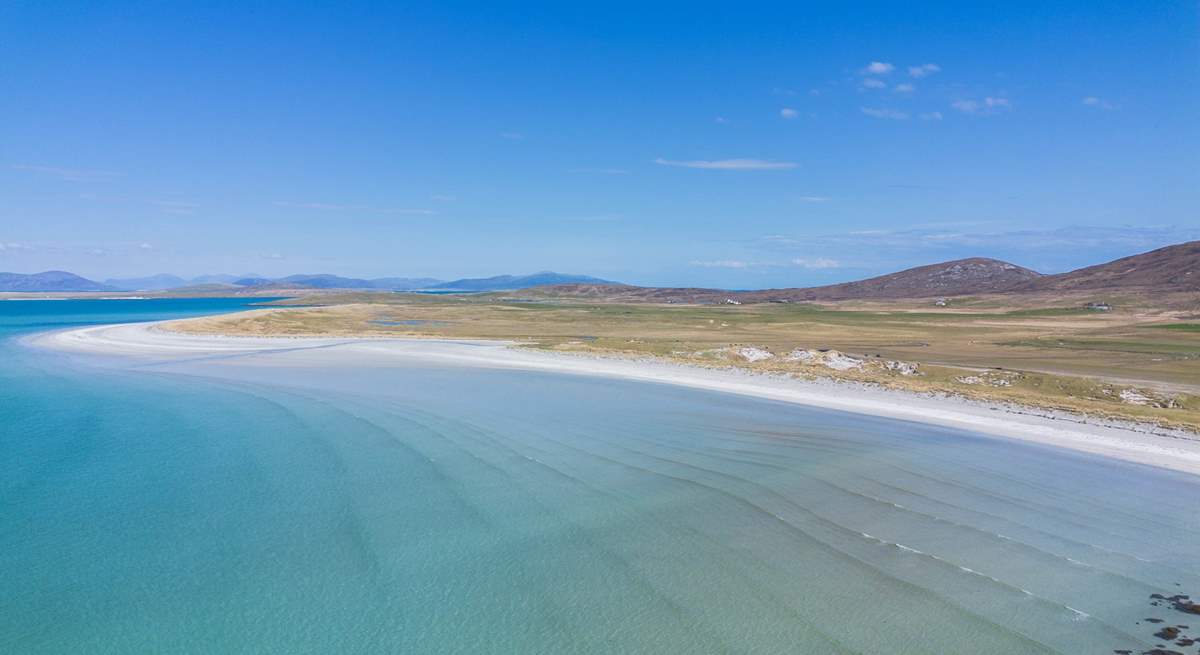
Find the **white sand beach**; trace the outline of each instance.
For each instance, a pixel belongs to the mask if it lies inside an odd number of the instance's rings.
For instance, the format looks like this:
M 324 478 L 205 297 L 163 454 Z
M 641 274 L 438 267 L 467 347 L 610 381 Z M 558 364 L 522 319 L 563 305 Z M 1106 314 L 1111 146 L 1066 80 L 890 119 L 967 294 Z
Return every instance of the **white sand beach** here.
M 619 378 L 682 386 L 963 429 L 992 436 L 1044 444 L 1192 474 L 1200 474 L 1200 435 L 1072 414 L 950 397 L 919 394 L 854 383 L 797 379 L 732 370 L 703 368 L 656 361 L 545 352 L 514 347 L 510 342 L 415 339 L 232 337 L 185 334 L 164 329 L 157 322 L 89 327 L 40 334 L 26 339 L 30 345 L 67 352 L 161 360 L 224 356 L 260 365 L 281 366 L 363 366 L 380 367 L 420 361 L 450 366 L 495 367 Z

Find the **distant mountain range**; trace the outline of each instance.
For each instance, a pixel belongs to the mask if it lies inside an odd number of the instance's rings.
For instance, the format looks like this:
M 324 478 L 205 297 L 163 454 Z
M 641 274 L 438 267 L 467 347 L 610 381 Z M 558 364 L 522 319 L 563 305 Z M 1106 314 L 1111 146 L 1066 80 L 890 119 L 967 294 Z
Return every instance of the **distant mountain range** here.
M 0 273 L 0 291 L 31 291 L 42 292 L 65 291 L 162 291 L 217 286 L 245 289 L 360 289 L 402 291 L 425 290 L 474 292 L 485 291 L 516 290 L 538 285 L 583 283 L 600 285 L 613 283 L 589 276 L 542 272 L 521 276 L 504 275 L 486 278 L 466 278 L 448 282 L 433 278 L 413 278 L 393 277 L 368 279 L 344 277 L 330 274 L 300 274 L 277 278 L 272 278 L 254 275 L 202 275 L 190 279 L 168 274 L 131 278 L 112 278 L 100 283 L 61 271 L 49 271 L 44 273 L 32 274 Z
M 132 278 L 111 278 L 104 281 L 105 285 L 118 290 L 127 291 L 157 291 L 209 284 L 230 284 L 242 276 L 226 275 L 203 275 L 188 279 L 169 274 L 158 274 L 152 276 Z
M 234 285 L 246 287 L 296 288 L 313 289 L 351 289 L 406 290 L 422 289 L 442 282 L 432 278 L 380 278 L 370 279 L 350 278 L 327 274 L 299 274 L 280 278 L 249 277 L 233 280 Z
M 442 290 L 469 291 L 489 291 L 514 290 L 547 285 L 576 284 L 605 285 L 614 285 L 618 283 L 583 275 L 562 274 L 551 272 L 540 272 L 529 275 L 521 276 L 504 275 L 485 278 L 466 278 L 433 285 L 429 289 Z
M 970 258 L 917 267 L 864 280 L 817 287 L 739 291 L 693 288 L 636 287 L 582 275 L 542 272 L 521 276 L 506 275 L 484 278 L 466 278 L 447 282 L 429 278 L 349 278 L 326 274 L 308 274 L 274 278 L 254 276 L 200 276 L 189 280 L 165 274 L 142 278 L 112 279 L 100 284 L 67 272 L 51 271 L 35 274 L 0 273 L 0 292 L 150 291 L 220 284 L 232 290 L 327 289 L 421 290 L 474 292 L 519 290 L 535 287 L 543 297 L 572 297 L 655 302 L 720 302 L 726 299 L 749 302 L 947 297 L 980 294 L 1086 290 L 1091 291 L 1146 290 L 1158 292 L 1200 292 L 1200 240 L 1171 246 L 1066 273 L 1047 275 L 1006 262 L 985 258 Z

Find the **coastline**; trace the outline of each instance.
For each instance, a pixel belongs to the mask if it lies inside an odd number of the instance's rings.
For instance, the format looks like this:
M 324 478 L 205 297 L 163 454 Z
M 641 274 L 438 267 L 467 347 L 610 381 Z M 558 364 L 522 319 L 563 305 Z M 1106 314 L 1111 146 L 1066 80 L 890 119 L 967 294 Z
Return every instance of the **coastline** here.
M 385 366 L 409 361 L 486 368 L 505 368 L 616 378 L 674 385 L 880 417 L 937 425 L 1003 438 L 1062 448 L 1200 476 L 1200 435 L 1184 431 L 1157 429 L 1149 424 L 1107 420 L 1081 415 L 1001 403 L 888 389 L 866 383 L 801 379 L 739 370 L 707 368 L 644 358 L 634 359 L 587 354 L 551 352 L 514 348 L 515 342 L 381 337 L 263 337 L 196 335 L 162 329 L 170 321 L 96 326 L 36 334 L 24 340 L 31 346 L 75 353 L 164 360 L 219 356 L 282 366 L 315 365 Z

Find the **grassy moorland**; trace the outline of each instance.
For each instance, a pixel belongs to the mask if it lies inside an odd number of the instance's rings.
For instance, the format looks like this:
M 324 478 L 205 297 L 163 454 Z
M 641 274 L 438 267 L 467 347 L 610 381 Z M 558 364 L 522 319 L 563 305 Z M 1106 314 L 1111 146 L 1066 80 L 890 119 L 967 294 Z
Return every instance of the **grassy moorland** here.
M 989 297 L 955 299 L 948 308 L 921 301 L 722 305 L 636 304 L 547 299 L 498 294 L 455 296 L 345 293 L 295 298 L 288 303 L 319 306 L 280 308 L 192 320 L 176 327 L 187 332 L 254 335 L 487 338 L 516 340 L 531 348 L 628 356 L 650 356 L 708 366 L 728 366 L 807 377 L 818 376 L 874 382 L 913 390 L 940 392 L 1200 428 L 1200 335 L 1186 310 L 1158 310 L 1134 302 L 1101 312 L 1070 305 L 1029 306 L 1031 301 Z

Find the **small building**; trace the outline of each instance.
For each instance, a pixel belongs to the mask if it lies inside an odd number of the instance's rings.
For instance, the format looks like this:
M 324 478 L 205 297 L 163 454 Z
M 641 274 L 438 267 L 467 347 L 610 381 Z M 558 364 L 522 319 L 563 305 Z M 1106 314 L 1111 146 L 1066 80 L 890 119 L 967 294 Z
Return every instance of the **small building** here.
M 1103 302 L 1090 302 L 1085 307 L 1086 309 L 1092 311 L 1111 311 L 1112 307 L 1109 303 Z
M 948 306 L 949 302 L 947 298 L 938 298 L 934 301 L 935 306 L 942 307 Z
M 726 298 L 724 301 L 725 304 L 732 305 L 739 305 L 743 304 L 739 301 L 731 298 Z

